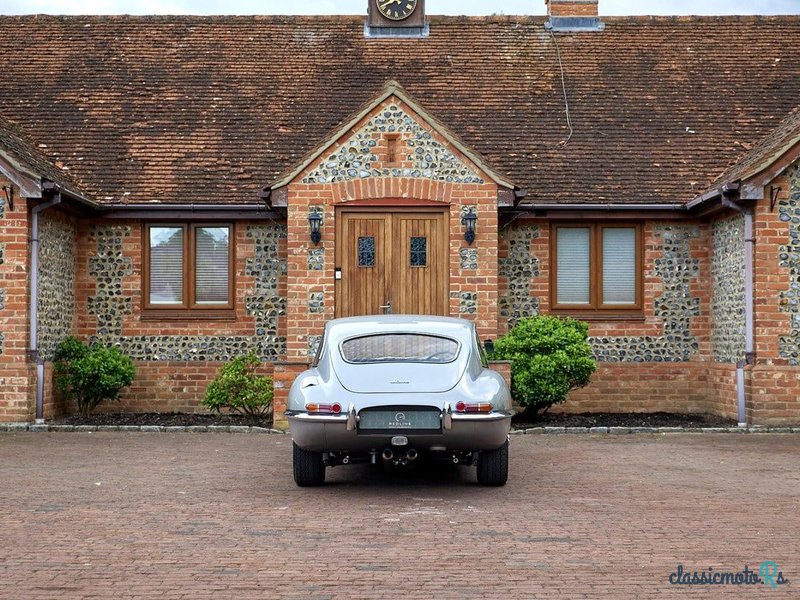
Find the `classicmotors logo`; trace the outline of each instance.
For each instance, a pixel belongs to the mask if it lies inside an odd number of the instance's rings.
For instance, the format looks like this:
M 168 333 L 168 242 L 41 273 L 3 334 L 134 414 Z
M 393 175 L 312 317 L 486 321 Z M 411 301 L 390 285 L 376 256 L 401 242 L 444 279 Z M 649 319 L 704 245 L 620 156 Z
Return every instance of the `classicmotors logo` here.
M 764 585 L 776 590 L 778 586 L 788 584 L 789 581 L 780 570 L 777 563 L 773 561 L 762 561 L 757 570 L 751 570 L 747 564 L 740 572 L 725 571 L 715 571 L 713 567 L 700 571 L 685 570 L 683 565 L 679 564 L 675 572 L 671 573 L 668 579 L 670 584 L 677 585 Z

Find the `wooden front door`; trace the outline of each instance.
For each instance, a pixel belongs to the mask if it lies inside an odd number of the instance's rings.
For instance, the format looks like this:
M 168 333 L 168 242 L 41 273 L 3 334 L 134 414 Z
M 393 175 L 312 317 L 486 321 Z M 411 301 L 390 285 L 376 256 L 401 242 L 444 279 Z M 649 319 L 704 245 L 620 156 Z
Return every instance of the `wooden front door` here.
M 337 273 L 335 315 L 340 317 L 389 313 L 412 314 L 448 315 L 449 268 L 447 214 L 443 212 L 360 212 L 342 210 L 337 216 L 336 266 L 341 272 L 341 279 Z

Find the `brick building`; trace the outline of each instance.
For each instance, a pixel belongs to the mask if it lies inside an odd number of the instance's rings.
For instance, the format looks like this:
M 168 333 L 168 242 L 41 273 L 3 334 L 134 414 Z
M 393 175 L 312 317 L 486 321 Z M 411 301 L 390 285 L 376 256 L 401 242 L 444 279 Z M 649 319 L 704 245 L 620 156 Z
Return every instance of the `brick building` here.
M 18 421 L 62 413 L 50 388 L 50 362 L 56 345 L 68 334 L 119 346 L 137 361 L 138 377 L 121 400 L 124 410 L 197 410 L 206 385 L 223 361 L 255 348 L 281 387 L 310 358 L 325 320 L 338 316 L 391 311 L 456 315 L 476 321 L 482 338 L 496 338 L 523 315 L 564 314 L 588 320 L 598 367 L 592 385 L 573 394 L 563 410 L 708 411 L 736 417 L 741 397 L 751 424 L 800 420 L 800 53 L 799 17 L 601 17 L 593 0 L 549 0 L 549 16 L 426 17 L 421 0 L 405 15 L 383 15 L 371 1 L 365 17 L 0 17 L 0 184 L 0 421 Z

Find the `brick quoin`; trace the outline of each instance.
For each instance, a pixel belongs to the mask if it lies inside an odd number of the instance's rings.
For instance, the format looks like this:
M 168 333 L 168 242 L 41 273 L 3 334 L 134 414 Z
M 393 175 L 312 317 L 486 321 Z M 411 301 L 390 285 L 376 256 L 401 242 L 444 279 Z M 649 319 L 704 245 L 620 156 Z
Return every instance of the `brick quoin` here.
M 0 332 L 3 338 L 0 346 L 0 421 L 10 422 L 31 420 L 34 416 L 34 406 L 31 402 L 34 392 L 34 366 L 28 361 L 29 335 L 28 280 L 29 250 L 28 246 L 29 234 L 28 205 L 25 199 L 19 197 L 19 189 L 14 185 L 15 199 L 13 208 L 5 203 L 3 215 L 0 219 L 0 245 L 3 259 L 0 265 L 0 287 L 3 291 L 3 307 L 0 311 Z M 0 187 L 12 185 L 10 181 L 0 177 Z

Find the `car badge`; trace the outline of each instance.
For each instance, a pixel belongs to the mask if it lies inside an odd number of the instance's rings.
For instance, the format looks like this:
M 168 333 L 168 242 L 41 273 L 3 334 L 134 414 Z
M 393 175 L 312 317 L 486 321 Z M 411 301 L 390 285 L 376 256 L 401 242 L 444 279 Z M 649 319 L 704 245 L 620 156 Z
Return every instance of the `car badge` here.
M 398 384 L 407 384 L 411 383 L 409 381 L 395 380 L 396 381 L 392 381 L 389 383 L 393 385 Z

